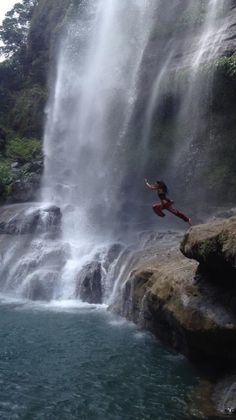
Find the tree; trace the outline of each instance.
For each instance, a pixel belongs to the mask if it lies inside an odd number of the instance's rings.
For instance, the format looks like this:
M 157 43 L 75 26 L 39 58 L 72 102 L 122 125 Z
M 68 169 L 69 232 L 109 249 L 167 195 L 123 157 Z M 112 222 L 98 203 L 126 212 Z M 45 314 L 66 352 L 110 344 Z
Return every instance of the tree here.
M 16 3 L 10 11 L 6 13 L 5 18 L 3 21 L 2 26 L 0 26 L 0 39 L 4 45 L 0 48 L 0 52 L 9 58 L 18 53 L 22 53 L 26 49 L 30 23 L 32 16 L 34 8 L 38 2 L 38 0 L 23 0 L 23 3 Z

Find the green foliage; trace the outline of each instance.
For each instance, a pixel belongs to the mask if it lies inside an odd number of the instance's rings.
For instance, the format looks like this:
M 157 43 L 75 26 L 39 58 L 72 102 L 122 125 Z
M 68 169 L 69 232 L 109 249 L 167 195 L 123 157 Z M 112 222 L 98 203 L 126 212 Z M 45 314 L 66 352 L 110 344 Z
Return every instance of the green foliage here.
M 0 63 L 0 100 L 1 104 L 0 115 L 0 124 L 13 130 L 21 137 L 32 137 L 41 138 L 43 131 L 44 110 L 48 95 L 48 78 L 51 68 L 53 76 L 53 68 L 55 61 L 57 47 L 67 22 L 70 19 L 76 14 L 72 11 L 75 11 L 82 0 L 37 0 L 23 0 L 22 4 L 18 3 L 8 12 L 0 30 L 0 39 L 3 43 L 2 51 L 7 58 L 4 62 Z
M 216 61 L 215 66 L 218 70 L 225 73 L 226 75 L 231 77 L 232 78 L 236 78 L 236 53 L 229 57 L 225 57 L 227 56 L 221 58 Z
M 61 36 L 64 32 L 68 21 L 74 18 L 78 7 L 82 0 L 23 0 L 15 5 L 7 14 L 0 29 L 0 40 L 3 44 L 0 52 L 6 56 L 5 61 L 0 63 L 0 181 L 4 186 L 4 191 L 5 198 L 11 194 L 11 184 L 18 179 L 28 179 L 34 173 L 40 174 L 41 168 L 40 163 L 43 159 L 42 152 L 42 144 L 38 139 L 42 138 L 44 114 L 44 110 L 48 94 L 48 76 L 54 74 L 54 67 Z M 12 169 L 11 165 L 15 160 L 19 165 Z M 35 162 L 35 160 L 39 161 L 38 167 Z
M 47 96 L 47 91 L 38 85 L 36 85 L 29 88 L 27 88 L 21 91 L 20 94 L 15 96 L 14 105 L 10 113 L 12 128 L 19 133 L 20 136 L 25 137 L 41 137 L 43 130 L 43 112 Z
M 71 18 L 71 10 L 75 8 L 74 0 L 49 0 L 40 0 L 33 14 L 30 27 L 28 45 L 28 56 L 32 66 L 32 79 L 37 83 L 46 84 L 50 66 L 52 71 L 52 68 L 55 61 L 56 53 L 61 40 L 61 36 L 64 32 L 67 23 Z
M 21 161 L 22 162 L 26 162 L 32 160 L 32 159 L 37 157 L 41 157 L 41 144 L 38 140 L 34 139 L 29 139 L 25 138 L 21 139 L 16 137 L 11 139 L 10 140 L 6 146 L 6 156 L 9 158 Z
M 12 191 L 12 184 L 7 184 L 6 186 L 5 184 L 5 189 L 4 193 L 5 197 L 6 198 L 11 195 Z
M 1 161 L 0 164 L 0 183 L 4 185 L 7 185 L 11 183 L 13 179 L 12 173 L 11 170 L 10 162 L 8 161 Z
M 37 0 L 23 0 L 23 3 L 16 3 L 10 11 L 6 13 L 6 16 L 0 28 L 0 38 L 4 45 L 1 49 L 2 53 L 9 57 L 10 56 L 16 53 L 24 47 L 26 46 L 29 29 L 29 25 L 35 5 L 37 4 Z

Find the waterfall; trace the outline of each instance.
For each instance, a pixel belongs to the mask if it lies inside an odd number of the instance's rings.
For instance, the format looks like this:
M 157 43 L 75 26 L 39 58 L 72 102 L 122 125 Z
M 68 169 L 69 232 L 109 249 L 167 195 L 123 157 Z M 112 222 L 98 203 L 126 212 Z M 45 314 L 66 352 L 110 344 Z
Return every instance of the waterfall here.
M 205 109 L 202 105 L 205 95 L 209 95 L 212 73 L 211 68 L 206 79 L 201 76 L 201 67 L 218 57 L 224 29 L 221 19 L 225 12 L 227 0 L 191 0 L 187 2 L 180 0 L 88 0 L 79 2 L 77 14 L 69 24 L 61 42 L 57 61 L 55 85 L 51 87 L 51 93 L 47 108 L 47 119 L 44 138 L 45 170 L 42 183 L 42 202 L 37 220 L 47 217 L 48 212 L 60 212 L 62 226 L 57 235 L 48 233 L 46 229 L 26 233 L 24 237 L 20 235 L 9 245 L 10 240 L 2 237 L 3 249 L 1 273 L 4 278 L 1 289 L 5 293 L 20 297 L 51 300 L 80 298 L 89 299 L 88 294 L 97 302 L 112 302 L 122 283 L 136 263 L 139 256 L 133 254 L 133 249 L 142 249 L 142 242 L 137 234 L 143 215 L 149 223 L 151 211 L 143 206 L 144 188 L 143 179 L 156 165 L 156 149 L 152 149 L 154 128 L 157 146 L 165 147 L 166 132 L 170 130 L 173 153 L 168 159 L 168 169 L 160 168 L 160 173 L 175 179 L 178 169 L 182 167 L 191 148 L 191 159 L 195 159 L 197 151 L 196 139 L 205 125 L 201 120 Z M 165 113 L 175 113 L 174 127 L 166 131 Z M 12 224 L 9 217 L 7 223 Z
M 211 134 L 206 116 L 206 111 L 210 104 L 214 73 L 215 70 L 213 65 L 219 54 L 223 37 L 225 33 L 225 29 L 221 22 L 222 12 L 231 5 L 225 0 L 210 0 L 207 5 L 201 33 L 197 38 L 193 46 L 193 52 L 188 69 L 188 75 L 185 81 L 185 86 L 179 86 L 182 96 L 181 105 L 177 114 L 176 125 L 176 133 L 175 150 L 170 161 L 171 170 L 175 177 L 178 172 L 178 168 L 182 167 L 185 172 L 185 180 L 188 179 L 187 183 L 190 190 L 194 189 L 195 198 L 198 194 L 197 185 L 192 183 L 192 179 L 197 174 L 198 180 L 202 170 L 204 171 L 210 159 L 208 155 L 208 147 L 211 140 Z M 177 74 L 175 83 L 181 85 Z M 201 140 L 205 137 L 204 141 Z
M 153 127 L 156 131 L 155 135 L 157 153 L 156 159 L 158 160 L 158 154 L 167 144 L 164 159 L 166 166 L 159 168 L 158 176 L 168 180 L 175 185 L 176 193 L 178 197 L 178 185 L 176 185 L 176 178 L 180 187 L 181 196 L 186 195 L 193 198 L 192 194 L 193 190 L 195 199 L 198 195 L 202 198 L 200 183 L 200 175 L 206 168 L 210 160 L 208 152 L 210 142 L 212 142 L 209 122 L 210 116 L 206 117 L 206 112 L 210 104 L 215 70 L 214 63 L 222 53 L 222 45 L 226 32 L 227 21 L 223 18 L 231 6 L 231 1 L 223 0 L 210 0 L 205 2 L 197 1 L 189 1 L 184 13 L 193 17 L 198 16 L 198 25 L 194 26 L 194 20 L 186 27 L 185 38 L 180 37 L 174 28 L 166 39 L 165 50 L 162 54 L 162 66 L 158 67 L 147 105 L 146 110 L 145 122 L 142 135 L 142 145 L 145 157 L 143 161 L 144 171 L 150 163 L 149 149 L 152 145 Z M 165 125 L 166 114 L 171 114 L 169 127 Z
M 45 136 L 45 172 L 43 184 L 45 188 L 44 201 L 52 201 L 62 208 L 69 205 L 71 210 L 64 224 L 64 235 L 88 236 L 102 232 L 103 238 L 107 231 L 109 236 L 117 223 L 122 206 L 122 193 L 121 188 L 127 177 L 126 159 L 129 125 L 137 99 L 137 85 L 141 63 L 153 26 L 153 11 L 157 6 L 157 1 L 132 0 L 127 3 L 119 0 L 108 1 L 104 0 L 95 1 L 89 0 L 79 8 L 77 21 L 72 24 L 62 45 L 58 61 L 58 72 L 55 90 L 50 103 Z

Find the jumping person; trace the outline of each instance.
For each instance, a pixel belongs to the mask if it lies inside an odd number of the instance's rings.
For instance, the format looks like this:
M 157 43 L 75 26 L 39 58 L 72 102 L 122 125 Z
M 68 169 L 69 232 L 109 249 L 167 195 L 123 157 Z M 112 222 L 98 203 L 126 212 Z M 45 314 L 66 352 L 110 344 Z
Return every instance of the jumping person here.
M 189 218 L 178 210 L 173 206 L 174 202 L 168 198 L 167 193 L 168 195 L 168 189 L 166 185 L 163 181 L 158 181 L 157 180 L 155 184 L 150 184 L 147 179 L 145 179 L 145 183 L 146 185 L 149 189 L 157 191 L 157 193 L 159 197 L 161 202 L 153 205 L 153 209 L 156 214 L 160 217 L 165 217 L 163 210 L 167 210 L 172 213 L 186 222 L 191 226 L 192 225 L 191 220 L 190 218 Z

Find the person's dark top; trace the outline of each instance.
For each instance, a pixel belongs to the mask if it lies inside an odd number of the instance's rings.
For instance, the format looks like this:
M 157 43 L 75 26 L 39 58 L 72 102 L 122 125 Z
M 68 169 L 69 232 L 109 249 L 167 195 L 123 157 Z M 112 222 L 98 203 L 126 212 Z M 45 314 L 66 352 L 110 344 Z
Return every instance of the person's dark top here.
M 162 188 L 161 187 L 157 187 L 157 193 L 160 199 L 162 200 L 166 200 L 166 194 Z
M 172 202 L 167 196 L 167 194 L 163 189 L 162 187 L 157 187 L 157 192 L 158 196 L 162 202 L 164 200 L 168 202 Z

